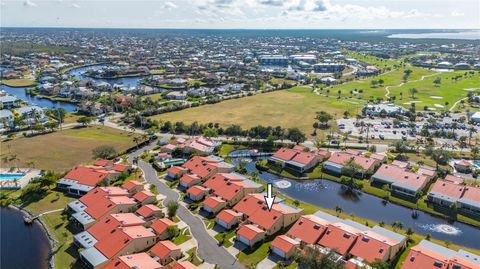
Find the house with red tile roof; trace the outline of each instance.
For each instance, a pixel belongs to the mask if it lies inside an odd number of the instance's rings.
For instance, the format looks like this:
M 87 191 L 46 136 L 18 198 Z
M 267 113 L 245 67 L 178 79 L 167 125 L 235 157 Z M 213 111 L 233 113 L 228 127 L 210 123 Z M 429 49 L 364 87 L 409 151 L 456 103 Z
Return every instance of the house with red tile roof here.
M 204 210 L 209 213 L 216 214 L 227 206 L 227 202 L 221 198 L 220 197 L 212 196 L 207 196 L 205 200 L 204 200 L 202 204 L 203 206 L 203 210 Z
M 326 171 L 337 175 L 341 175 L 343 166 L 345 165 L 352 160 L 355 155 L 345 152 L 335 152 L 333 153 L 332 153 L 329 159 L 323 163 L 323 167 Z
M 356 228 L 341 222 L 329 224 L 325 233 L 319 241 L 318 244 L 329 249 L 333 250 L 344 257 L 349 253 L 361 232 L 360 230 Z
M 463 185 L 459 185 L 451 182 L 438 179 L 433 185 L 430 191 L 427 196 L 427 201 L 434 204 L 440 205 L 445 207 L 449 207 L 453 204 L 457 204 L 458 200 L 462 197 L 465 191 L 465 187 Z
M 459 210 L 476 216 L 480 216 L 480 189 L 479 187 L 469 186 L 465 186 L 465 191 L 463 195 L 458 201 L 458 208 Z
M 354 256 L 362 259 L 362 261 L 373 262 L 377 260 L 386 261 L 390 261 L 394 259 L 400 250 L 403 246 L 402 243 L 374 232 L 374 231 L 369 230 L 367 231 L 363 231 L 359 234 L 359 238 L 358 238 L 349 253 Z
M 167 218 L 162 218 L 160 219 L 156 219 L 151 223 L 150 228 L 154 231 L 157 236 L 158 240 L 164 240 L 170 238 L 171 236 L 168 232 L 168 228 L 172 226 L 177 226 L 177 224 L 169 219 Z
M 126 189 L 128 192 L 133 194 L 140 191 L 144 189 L 144 184 L 136 180 L 129 180 L 131 181 L 127 181 L 122 184 L 122 188 Z
M 248 224 L 240 227 L 237 232 L 236 236 L 237 240 L 250 247 L 252 247 L 256 244 L 264 240 L 266 235 L 265 231 L 252 224 Z
M 380 185 L 386 184 L 390 185 L 391 192 L 395 194 L 396 193 L 412 197 L 416 197 L 417 193 L 424 190 L 427 185 L 429 181 L 429 177 L 425 176 L 395 165 L 390 164 L 383 164 L 377 171 L 370 179 L 370 182 Z
M 173 265 L 172 269 L 196 269 L 199 268 L 191 263 L 192 262 L 186 261 L 182 261 L 184 262 L 177 263 Z
M 325 220 L 314 215 L 305 215 L 300 217 L 298 221 L 293 225 L 287 233 L 287 235 L 297 240 L 306 244 L 313 244 L 317 243 L 320 238 L 326 230 L 329 222 Z
M 192 186 L 200 184 L 202 182 L 202 178 L 201 178 L 195 174 L 189 174 L 187 173 L 182 176 L 179 181 L 180 186 L 181 186 L 186 189 Z
M 125 189 L 118 187 L 97 187 L 90 191 L 79 199 L 69 203 L 67 208 L 73 213 L 82 212 L 88 207 L 94 204 L 98 199 L 102 197 L 125 196 L 129 196 L 129 193 Z
M 230 173 L 236 168 L 232 165 L 225 162 L 222 158 L 214 156 L 203 157 L 201 156 L 194 156 L 182 165 L 184 168 L 188 169 L 188 172 L 196 175 L 202 179 L 202 182 L 206 180 L 212 176 L 217 173 Z
M 154 219 L 155 218 L 162 218 L 164 215 L 162 209 L 152 204 L 148 204 L 141 206 L 136 212 L 140 217 L 146 221 L 150 221 Z
M 419 269 L 417 268 L 426 269 L 467 269 L 480 268 L 480 256 L 468 252 L 463 250 L 455 251 L 423 239 L 418 245 L 412 247 L 401 267 L 401 269 Z
M 266 231 L 266 235 L 272 235 L 276 233 L 282 229 L 288 227 L 300 218 L 301 214 L 301 210 L 285 204 L 274 204 L 269 212 L 268 207 L 264 206 L 252 214 L 247 220 L 250 223 L 254 224 L 260 228 Z
M 110 261 L 103 269 L 159 269 L 163 267 L 145 252 L 141 252 L 143 253 L 131 254 L 117 257 Z
M 156 202 L 156 195 L 151 192 L 146 190 L 142 190 L 134 194 L 133 197 L 137 202 L 138 203 L 142 205 L 151 204 Z
M 454 162 L 454 168 L 460 173 L 470 173 L 471 171 L 471 167 L 474 165 L 469 161 L 465 160 L 461 159 L 463 160 L 458 160 Z
M 265 205 L 266 207 L 265 201 L 263 195 L 259 194 L 248 194 L 240 201 L 233 207 L 233 210 L 237 212 L 242 213 L 244 218 L 247 218 L 254 214 L 256 211 L 262 209 Z M 278 201 L 276 198 L 276 202 L 278 203 Z
M 167 174 L 166 179 L 169 180 L 174 180 L 178 179 L 182 176 L 188 172 L 188 169 L 180 166 L 172 166 L 167 169 Z
M 86 229 L 92 225 L 97 221 L 103 217 L 112 214 L 132 212 L 136 209 L 136 201 L 126 196 L 102 196 L 97 199 L 92 205 L 87 207 L 82 211 L 72 214 L 72 218 L 79 227 Z
M 199 185 L 195 186 L 193 186 L 188 189 L 187 192 L 187 197 L 191 200 L 197 202 L 195 201 L 199 201 L 203 200 L 208 193 L 209 191 L 209 189 Z
M 94 163 L 94 166 L 103 167 L 107 169 L 108 170 L 113 170 L 120 173 L 127 172 L 131 169 L 131 166 L 126 164 L 115 163 L 114 160 L 110 160 L 100 159 Z
M 111 170 L 106 170 L 105 168 L 96 166 L 88 167 L 78 166 L 69 171 L 64 177 L 58 180 L 57 185 L 58 189 L 67 191 L 69 194 L 81 196 L 98 186 L 101 182 L 113 180 L 121 174 L 117 171 Z
M 228 230 L 232 229 L 235 225 L 239 224 L 242 218 L 242 213 L 237 212 L 229 209 L 227 209 L 220 211 L 221 212 L 216 215 L 216 223 L 221 226 Z
M 111 259 L 128 254 L 131 254 L 141 252 L 149 248 L 155 244 L 156 240 L 155 234 L 143 226 L 131 226 L 127 227 L 122 227 L 112 230 L 108 236 L 106 236 L 100 240 L 92 247 L 86 249 L 80 252 L 80 259 L 86 263 L 91 268 L 101 268 Z
M 276 152 L 268 159 L 270 163 L 276 163 L 280 164 L 284 168 L 289 169 L 296 172 L 303 173 L 310 170 L 314 167 L 320 162 L 321 158 L 318 154 L 306 151 L 301 147 L 302 149 L 293 147 L 293 149 L 287 148 L 281 148 Z
M 289 237 L 285 235 L 279 235 L 272 241 L 271 245 L 271 249 L 272 253 L 273 253 L 284 259 L 290 259 L 295 253 L 297 249 L 300 245 L 300 242 Z
M 457 184 L 462 184 L 464 181 L 465 180 L 461 177 L 462 176 L 449 174 L 445 176 L 444 180 L 447 181 Z
M 174 261 L 178 260 L 182 257 L 182 253 L 180 248 L 171 241 L 169 240 L 165 240 L 159 242 L 152 247 L 149 251 L 150 255 L 162 265 L 166 265 Z
M 109 235 L 110 232 L 115 229 L 121 227 L 137 226 L 139 225 L 146 226 L 146 223 L 143 219 L 132 213 L 121 213 L 119 214 L 113 214 L 105 216 L 86 230 L 74 235 L 74 243 L 78 246 L 82 248 L 87 248 L 91 247 L 104 237 Z
M 201 136 L 200 136 L 185 141 L 182 146 L 183 146 L 184 152 L 193 153 L 204 155 L 208 155 L 213 153 L 216 147 L 220 145 L 221 143 L 222 142 L 217 142 L 209 138 Z
M 331 152 L 327 150 L 319 149 L 317 149 L 317 150 L 313 152 L 320 158 L 320 162 L 322 162 L 326 160 L 331 157 Z

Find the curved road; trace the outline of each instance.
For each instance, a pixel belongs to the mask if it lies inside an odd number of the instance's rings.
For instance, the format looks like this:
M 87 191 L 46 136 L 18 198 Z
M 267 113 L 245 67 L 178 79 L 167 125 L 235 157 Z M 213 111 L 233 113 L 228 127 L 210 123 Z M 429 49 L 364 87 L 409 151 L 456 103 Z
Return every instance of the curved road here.
M 208 263 L 217 265 L 221 268 L 244 269 L 245 267 L 238 262 L 236 258 L 229 253 L 224 247 L 218 245 L 218 243 L 207 231 L 203 222 L 199 217 L 192 214 L 188 209 L 181 205 L 180 204 L 176 215 L 189 226 L 193 236 L 198 241 L 198 250 L 197 250 L 199 257 Z M 151 165 L 140 159 L 138 161 L 138 166 L 143 172 L 147 182 L 156 186 L 158 192 L 166 196 L 165 200 L 163 202 L 165 206 L 171 199 L 177 201 L 179 197 L 178 193 L 171 189 L 164 183 L 158 180 L 157 173 Z M 145 150 L 154 147 L 150 145 L 133 152 L 128 155 L 128 161 L 132 164 L 134 158 L 141 155 Z

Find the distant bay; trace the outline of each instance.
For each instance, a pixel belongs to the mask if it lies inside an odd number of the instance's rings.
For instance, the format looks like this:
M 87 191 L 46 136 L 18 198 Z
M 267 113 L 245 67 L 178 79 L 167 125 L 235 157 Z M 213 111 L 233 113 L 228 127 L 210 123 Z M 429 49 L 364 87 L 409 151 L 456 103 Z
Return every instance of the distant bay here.
M 386 37 L 391 38 L 395 38 L 418 39 L 452 39 L 475 40 L 480 40 L 480 30 L 468 30 L 470 31 L 447 32 L 413 33 L 406 33 L 392 34 Z

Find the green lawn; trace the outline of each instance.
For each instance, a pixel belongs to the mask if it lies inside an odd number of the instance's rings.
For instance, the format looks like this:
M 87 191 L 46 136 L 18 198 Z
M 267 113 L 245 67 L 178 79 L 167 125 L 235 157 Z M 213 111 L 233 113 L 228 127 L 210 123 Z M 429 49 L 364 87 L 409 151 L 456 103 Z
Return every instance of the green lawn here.
M 226 248 L 228 248 L 233 245 L 232 241 L 230 240 L 236 235 L 235 230 L 229 231 L 231 232 L 226 233 L 225 239 L 223 245 Z M 221 241 L 221 233 L 217 233 L 219 234 L 215 235 L 215 239 L 219 242 Z
M 188 256 L 189 254 L 189 258 L 188 260 L 193 264 L 197 266 L 201 265 L 203 263 L 199 258 L 197 255 L 196 248 L 193 248 L 187 251 Z
M 248 268 L 252 268 L 252 266 L 257 265 L 257 264 L 268 256 L 269 249 L 271 244 L 271 242 L 268 242 L 264 243 L 260 246 L 253 249 L 247 249 L 245 250 L 240 252 L 237 256 L 239 261 Z
M 200 123 L 216 122 L 224 127 L 233 124 L 238 124 L 245 128 L 249 128 L 259 124 L 266 126 L 281 126 L 285 128 L 295 127 L 299 128 L 308 135 L 313 130 L 312 125 L 314 121 L 315 113 L 321 110 L 340 116 L 346 109 L 352 114 L 361 109 L 361 105 L 350 104 L 348 100 L 339 100 L 334 97 L 330 98 L 319 96 L 312 92 L 311 87 L 294 87 L 294 88 L 267 93 L 236 99 L 228 100 L 215 104 L 202 106 L 159 115 L 151 117 L 154 119 L 173 122 L 182 121 L 189 123 L 196 121 Z M 319 131 L 319 138 L 323 134 Z
M 27 78 L 23 78 L 21 79 L 6 79 L 0 80 L 0 83 L 4 84 L 11 87 L 25 87 L 34 86 L 36 85 L 36 81 Z
M 189 232 L 188 228 L 185 228 L 180 231 L 179 235 L 173 238 L 172 241 L 174 244 L 179 245 L 191 239 L 192 237 Z
M 69 170 L 74 166 L 89 162 L 93 159 L 92 150 L 101 145 L 113 145 L 119 153 L 135 145 L 132 134 L 128 132 L 106 127 L 94 126 L 90 127 L 75 129 L 67 129 L 51 133 L 28 138 L 22 137 L 5 142 L 2 142 L 2 151 L 0 156 L 2 160 L 1 167 L 9 167 L 14 166 L 23 167 L 27 167 L 29 162 L 33 161 L 36 168 L 61 172 Z M 18 161 L 5 163 L 3 158 L 16 155 Z

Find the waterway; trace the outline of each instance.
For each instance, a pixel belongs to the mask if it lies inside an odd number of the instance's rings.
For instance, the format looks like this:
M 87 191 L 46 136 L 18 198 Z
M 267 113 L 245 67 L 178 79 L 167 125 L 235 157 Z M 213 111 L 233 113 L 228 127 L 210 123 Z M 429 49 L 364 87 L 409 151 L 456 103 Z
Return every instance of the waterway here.
M 384 204 L 381 198 L 368 194 L 359 192 L 358 194 L 351 195 L 345 194 L 341 187 L 342 185 L 338 183 L 326 180 L 310 180 L 298 181 L 285 178 L 265 172 L 258 171 L 255 166 L 255 160 L 247 159 L 246 168 L 248 172 L 257 172 L 261 180 L 268 183 L 272 183 L 274 188 L 280 192 L 294 199 L 307 203 L 330 209 L 335 209 L 337 205 L 342 208 L 344 213 L 351 214 L 366 219 L 378 222 L 382 221 L 387 224 L 391 224 L 395 221 L 400 221 L 405 229 L 411 227 L 416 233 L 424 235 L 430 233 L 432 237 L 441 240 L 448 241 L 471 248 L 480 249 L 480 230 L 472 226 L 459 222 L 455 222 L 449 223 L 448 221 L 424 212 L 418 211 L 418 219 L 412 218 L 412 210 L 408 208 L 395 204 L 391 203 Z M 233 159 L 234 164 L 239 164 L 239 159 Z
M 24 225 L 23 214 L 19 210 L 7 208 L 0 208 L 0 230 L 1 240 L 0 263 L 0 268 L 11 269 L 22 269 L 26 268 L 33 269 L 43 269 L 48 268 L 49 245 L 49 241 L 40 224 L 36 222 L 29 226 Z
M 4 85 L 0 85 L 1 89 L 8 93 L 17 97 L 32 105 L 36 105 L 41 107 L 50 109 L 57 108 L 63 108 L 69 112 L 77 111 L 78 107 L 76 104 L 67 102 L 53 101 L 49 99 L 41 98 L 34 96 L 26 94 L 24 87 L 11 87 Z M 107 82 L 111 84 L 116 84 L 123 85 L 131 87 L 140 85 L 140 80 L 144 77 L 128 77 L 124 78 L 104 79 L 99 79 L 88 77 L 85 74 L 86 71 L 91 70 L 96 70 L 107 67 L 107 64 L 98 64 L 100 65 L 95 65 L 84 67 L 75 68 L 68 71 L 67 74 L 73 77 L 80 79 L 89 79 L 93 80 L 97 82 Z M 7 70 L 4 67 L 3 70 Z

